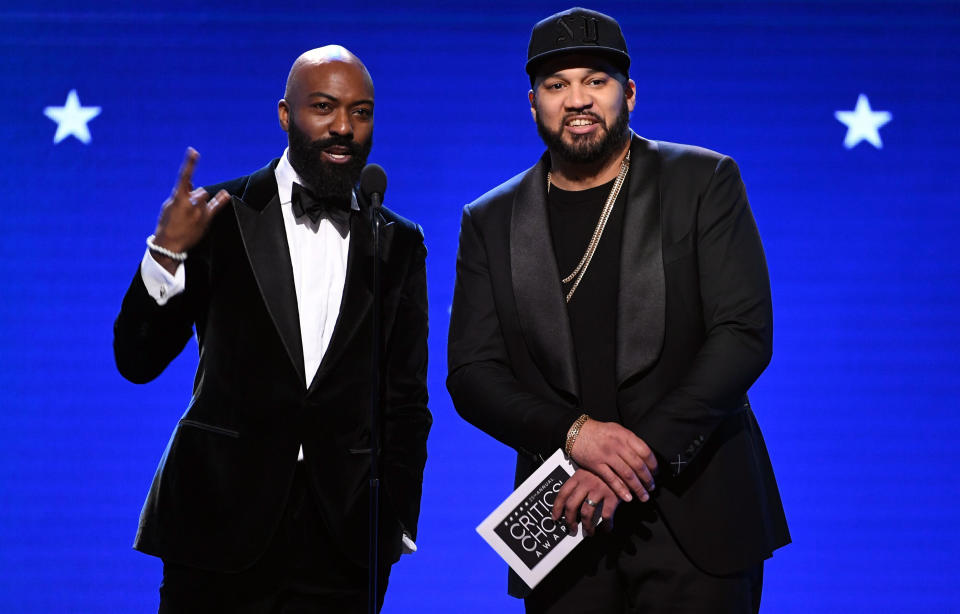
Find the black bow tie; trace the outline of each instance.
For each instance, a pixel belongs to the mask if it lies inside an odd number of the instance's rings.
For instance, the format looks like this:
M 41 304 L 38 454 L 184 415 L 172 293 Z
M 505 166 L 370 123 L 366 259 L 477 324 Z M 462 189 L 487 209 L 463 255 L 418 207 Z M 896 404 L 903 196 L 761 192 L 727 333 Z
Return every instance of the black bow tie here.
M 305 187 L 293 182 L 291 195 L 292 209 L 296 217 L 308 216 L 313 223 L 317 223 L 322 217 L 326 217 L 337 229 L 342 236 L 346 236 L 349 227 L 350 217 L 352 209 L 351 202 L 347 201 L 343 204 L 327 199 L 322 200 Z

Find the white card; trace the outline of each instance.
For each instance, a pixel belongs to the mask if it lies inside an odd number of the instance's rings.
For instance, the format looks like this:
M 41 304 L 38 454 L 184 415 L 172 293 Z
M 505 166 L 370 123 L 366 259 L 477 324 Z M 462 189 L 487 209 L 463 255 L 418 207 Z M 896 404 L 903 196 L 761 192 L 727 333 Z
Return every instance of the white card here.
M 477 532 L 508 564 L 530 588 L 534 588 L 556 565 L 584 539 L 583 526 L 579 527 L 576 536 L 571 535 L 563 522 L 554 522 L 551 517 L 552 506 L 560 487 L 575 472 L 576 466 L 559 448 L 476 528 Z

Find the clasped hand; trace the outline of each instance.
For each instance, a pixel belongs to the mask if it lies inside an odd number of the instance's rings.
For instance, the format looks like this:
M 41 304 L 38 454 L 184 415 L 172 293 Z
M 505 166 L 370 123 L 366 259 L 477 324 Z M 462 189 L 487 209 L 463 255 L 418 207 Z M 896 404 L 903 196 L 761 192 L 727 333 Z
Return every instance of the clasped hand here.
M 650 493 L 655 487 L 654 476 L 657 470 L 657 458 L 646 443 L 630 430 L 616 423 L 588 420 L 581 428 L 571 451 L 572 458 L 580 467 L 559 491 L 553 507 L 553 520 L 564 519 L 571 531 L 575 530 L 578 520 L 583 520 L 585 533 L 592 535 L 598 519 L 602 518 L 607 529 L 612 528 L 613 514 L 620 501 L 631 501 L 634 494 L 642 501 L 649 501 Z

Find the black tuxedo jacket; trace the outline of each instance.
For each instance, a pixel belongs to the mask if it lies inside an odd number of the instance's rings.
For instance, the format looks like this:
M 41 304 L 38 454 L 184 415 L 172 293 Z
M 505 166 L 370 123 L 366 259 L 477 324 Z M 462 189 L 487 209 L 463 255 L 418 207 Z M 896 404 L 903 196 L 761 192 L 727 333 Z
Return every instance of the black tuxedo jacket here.
M 738 169 L 732 159 L 703 149 L 633 137 L 623 228 L 618 303 L 609 307 L 617 329 L 616 365 L 617 400 L 624 424 L 654 448 L 661 466 L 653 498 L 684 551 L 701 569 L 718 574 L 736 572 L 768 556 L 790 539 L 769 457 L 745 393 L 768 364 L 772 350 L 772 312 L 765 258 Z M 580 407 L 575 352 L 550 234 L 545 189 L 549 158 L 546 153 L 537 165 L 464 207 L 448 347 L 448 388 L 460 415 L 518 452 L 516 483 L 526 478 L 544 458 L 563 445 L 568 428 L 586 408 Z M 591 268 L 589 275 L 606 274 Z
M 238 571 L 250 565 L 264 552 L 282 515 L 295 470 L 300 443 L 327 527 L 350 559 L 367 566 L 370 366 L 372 339 L 372 238 L 369 221 L 360 213 L 353 213 L 344 294 L 333 337 L 311 386 L 306 388 L 298 312 L 291 266 L 274 173 L 276 160 L 252 175 L 207 188 L 210 195 L 225 187 L 233 201 L 215 217 L 205 238 L 188 254 L 185 291 L 161 307 L 147 294 L 138 270 L 124 299 L 113 330 L 116 364 L 124 377 L 136 383 L 153 380 L 182 349 L 195 328 L 200 352 L 192 398 L 165 450 L 142 511 L 134 548 L 185 565 L 220 571 Z M 382 557 L 391 563 L 399 557 L 403 529 L 415 537 L 431 416 L 427 408 L 427 311 L 424 243 L 420 227 L 383 208 L 385 223 L 381 232 L 383 261 L 382 358 Z

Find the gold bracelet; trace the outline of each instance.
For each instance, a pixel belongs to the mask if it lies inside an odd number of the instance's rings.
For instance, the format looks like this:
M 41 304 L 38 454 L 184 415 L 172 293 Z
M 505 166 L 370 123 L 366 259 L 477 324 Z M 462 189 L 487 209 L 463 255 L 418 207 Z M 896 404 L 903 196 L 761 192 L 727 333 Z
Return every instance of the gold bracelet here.
M 589 418 L 588 414 L 581 414 L 573 424 L 568 431 L 564 450 L 568 458 L 572 453 L 572 449 L 582 427 Z

